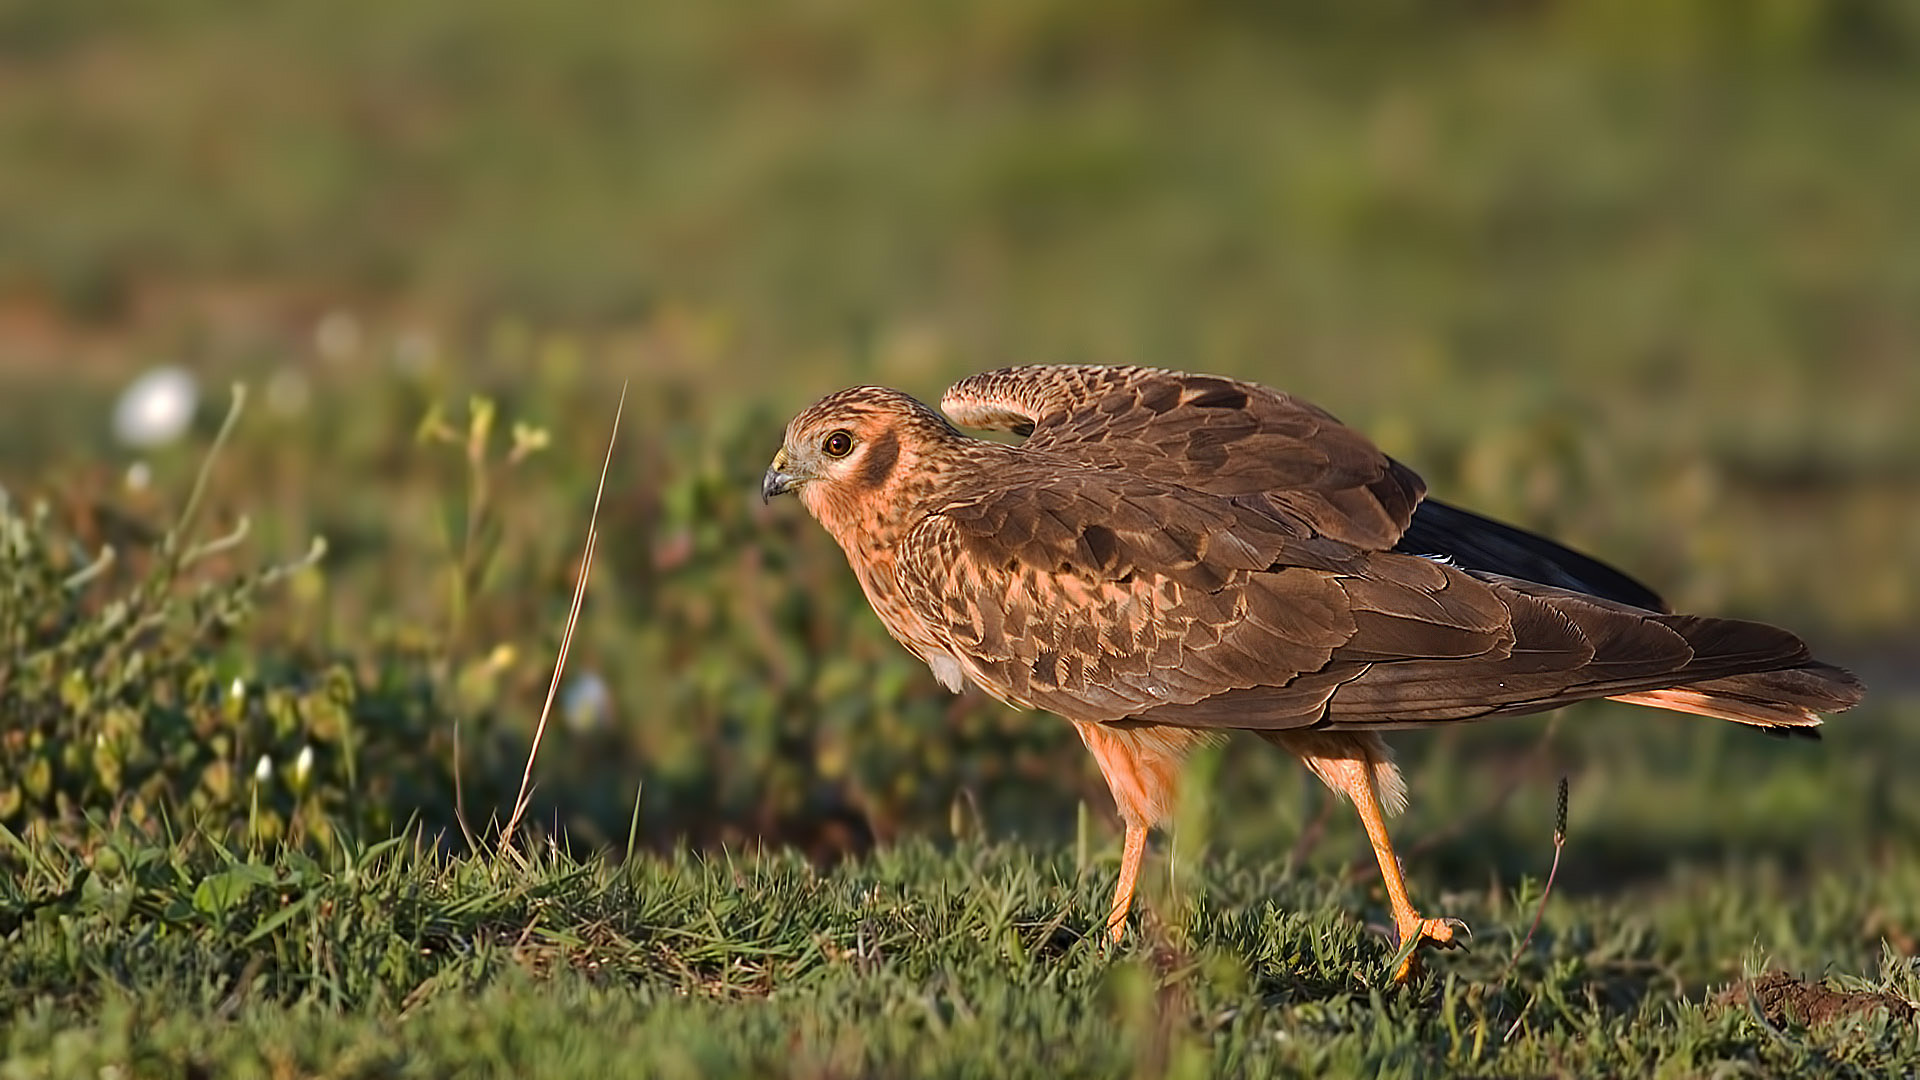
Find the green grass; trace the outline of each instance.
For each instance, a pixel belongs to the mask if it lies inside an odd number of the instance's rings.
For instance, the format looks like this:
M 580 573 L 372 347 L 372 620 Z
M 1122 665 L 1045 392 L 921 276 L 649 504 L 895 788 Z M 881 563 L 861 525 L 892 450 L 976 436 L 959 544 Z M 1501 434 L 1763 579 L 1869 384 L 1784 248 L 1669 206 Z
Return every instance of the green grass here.
M 1532 887 L 1444 893 L 1446 906 L 1476 926 L 1473 953 L 1441 956 L 1413 986 L 1391 986 L 1392 947 L 1361 922 L 1383 912 L 1363 888 L 1279 871 L 1273 861 L 1218 853 L 1149 890 L 1150 912 L 1119 949 L 1097 935 L 1115 853 L 965 841 L 944 850 L 916 841 L 823 872 L 793 856 L 730 854 L 613 863 L 546 852 L 524 869 L 497 858 L 440 855 L 414 838 L 317 861 L 294 853 L 250 857 L 123 837 L 83 861 L 42 849 L 37 869 L 1 892 L 9 1076 L 92 1074 L 109 1066 L 147 1074 L 384 1076 L 487 1075 L 1083 1075 L 1773 1075 L 1813 1068 L 1825 1075 L 1893 1076 L 1920 1062 L 1914 1023 L 1877 1018 L 1809 1028 L 1709 991 L 1780 964 L 1852 991 L 1884 990 L 1911 1002 L 1920 991 L 1920 967 L 1876 945 L 1868 926 L 1920 915 L 1920 862 L 1886 859 L 1850 886 L 1789 884 L 1763 870 L 1728 871 L 1697 879 L 1650 904 L 1623 897 L 1556 898 L 1537 938 L 1508 966 L 1532 910 Z
M 81 3 L 0 6 L 0 828 L 0 1074 L 722 1073 L 1749 1075 L 1914 1069 L 1913 1024 L 1805 1029 L 1770 1008 L 1715 1005 L 1711 988 L 1768 967 L 1916 996 L 1920 736 L 1920 143 L 1905 137 L 1920 88 L 1920 10 L 1903 1 L 1269 5 L 1003 0 L 951 5 L 419 4 Z M 955 376 L 1008 362 L 1143 362 L 1242 375 L 1308 396 L 1372 435 L 1447 499 L 1558 535 L 1645 578 L 1682 608 L 1781 622 L 1866 677 L 1872 696 L 1808 746 L 1618 704 L 1396 739 L 1415 801 L 1395 828 L 1421 903 L 1475 924 L 1476 952 L 1438 958 L 1431 982 L 1390 990 L 1382 903 L 1358 825 L 1287 758 L 1264 749 L 1201 756 L 1174 842 L 1155 850 L 1143 926 L 1117 954 L 1091 943 L 1117 854 L 1107 793 L 1066 725 L 942 691 L 868 613 L 837 548 L 792 505 L 761 507 L 756 484 L 788 415 L 830 389 L 873 379 L 932 398 Z M 504 812 L 519 779 L 571 587 L 615 393 L 632 380 L 572 672 L 603 680 L 607 707 L 562 718 L 542 748 L 525 840 L 578 851 L 536 865 L 459 855 L 458 797 L 477 826 Z M 192 368 L 205 396 L 189 437 L 148 451 L 115 445 L 105 418 L 130 374 L 164 361 Z M 1571 836 L 1540 934 L 1507 973 L 1551 853 L 1552 793 L 1571 778 Z M 252 393 L 188 516 L 232 379 Z

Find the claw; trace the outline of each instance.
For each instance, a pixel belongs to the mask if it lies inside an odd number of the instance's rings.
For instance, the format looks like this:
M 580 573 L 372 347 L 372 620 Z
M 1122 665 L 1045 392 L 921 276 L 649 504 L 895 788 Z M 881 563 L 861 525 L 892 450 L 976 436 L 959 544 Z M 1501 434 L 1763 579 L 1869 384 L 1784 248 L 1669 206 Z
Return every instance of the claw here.
M 1418 936 L 1423 940 L 1432 942 L 1436 946 L 1451 949 L 1468 949 L 1468 943 L 1456 935 L 1456 931 L 1467 939 L 1471 939 L 1472 932 L 1469 926 L 1461 919 L 1449 917 L 1439 917 L 1422 920 Z

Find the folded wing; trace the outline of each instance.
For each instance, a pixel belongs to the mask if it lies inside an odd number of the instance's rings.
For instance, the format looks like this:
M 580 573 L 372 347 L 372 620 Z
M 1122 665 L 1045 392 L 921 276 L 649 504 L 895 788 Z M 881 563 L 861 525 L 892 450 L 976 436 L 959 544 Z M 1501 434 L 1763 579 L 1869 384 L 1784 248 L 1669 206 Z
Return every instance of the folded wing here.
M 956 383 L 943 397 L 942 408 L 957 423 L 975 428 L 1015 431 L 1028 437 L 1027 446 L 1098 468 L 1119 470 L 1249 502 L 1306 530 L 1366 550 L 1385 550 L 1447 558 L 1460 566 L 1595 595 L 1655 611 L 1668 610 L 1656 592 L 1609 565 L 1535 534 L 1425 497 L 1425 485 L 1416 473 L 1313 404 L 1254 383 L 1142 367 L 1020 366 L 979 374 Z
M 1850 705 L 1850 676 L 1813 660 L 1797 636 L 1764 624 L 1670 614 L 1405 554 L 1365 550 L 1311 533 L 1238 498 L 1224 498 L 1119 471 L 1040 460 L 1023 470 L 985 480 L 918 525 L 899 545 L 897 571 L 901 597 L 975 681 L 1004 700 L 1090 722 L 1140 722 L 1241 729 L 1420 727 L 1499 714 L 1540 711 L 1591 697 L 1644 695 L 1702 683 L 1711 693 L 1764 699 L 1786 684 L 1803 688 L 1808 701 L 1752 723 L 1810 724 L 1808 709 Z M 1682 707 L 1657 697 L 1640 703 Z

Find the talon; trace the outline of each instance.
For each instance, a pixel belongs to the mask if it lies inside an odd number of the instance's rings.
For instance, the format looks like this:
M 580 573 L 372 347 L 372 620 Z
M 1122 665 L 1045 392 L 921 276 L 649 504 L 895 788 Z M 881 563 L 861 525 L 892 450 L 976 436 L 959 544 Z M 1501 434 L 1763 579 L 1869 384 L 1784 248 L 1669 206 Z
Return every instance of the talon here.
M 1417 936 L 1423 941 L 1429 941 L 1437 946 L 1451 949 L 1466 947 L 1466 942 L 1456 939 L 1456 930 L 1471 939 L 1471 930 L 1463 920 L 1449 917 L 1426 918 L 1420 921 Z

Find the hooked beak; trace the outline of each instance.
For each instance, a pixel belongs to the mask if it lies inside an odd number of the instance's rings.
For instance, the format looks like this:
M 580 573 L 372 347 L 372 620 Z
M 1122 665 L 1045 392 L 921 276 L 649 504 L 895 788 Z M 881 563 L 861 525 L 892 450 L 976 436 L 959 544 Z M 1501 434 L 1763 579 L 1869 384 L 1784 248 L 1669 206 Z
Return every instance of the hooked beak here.
M 784 448 L 775 457 L 763 478 L 762 489 L 763 503 L 768 502 L 773 497 L 790 491 L 796 484 L 798 478 L 782 470 L 786 460 Z

